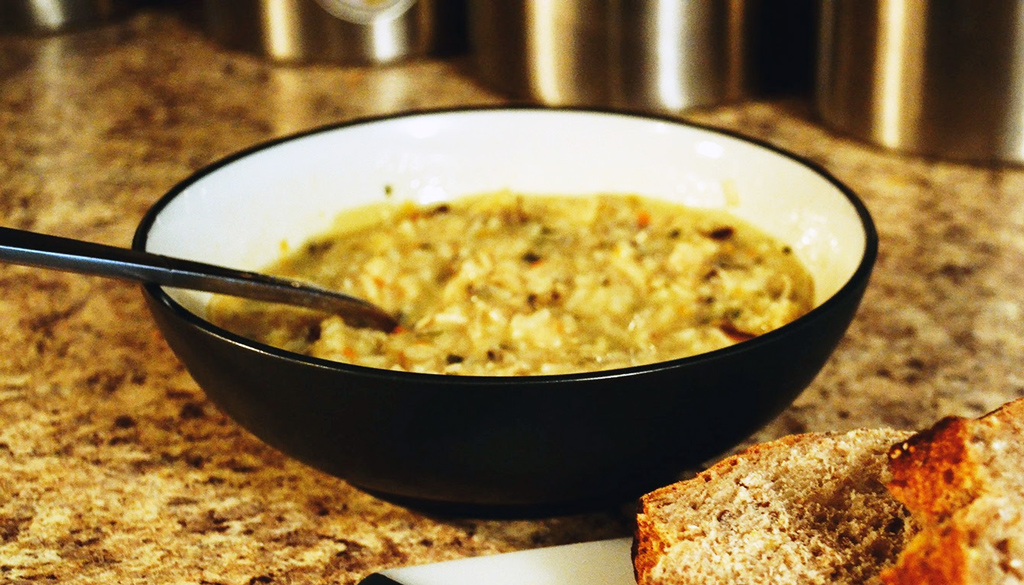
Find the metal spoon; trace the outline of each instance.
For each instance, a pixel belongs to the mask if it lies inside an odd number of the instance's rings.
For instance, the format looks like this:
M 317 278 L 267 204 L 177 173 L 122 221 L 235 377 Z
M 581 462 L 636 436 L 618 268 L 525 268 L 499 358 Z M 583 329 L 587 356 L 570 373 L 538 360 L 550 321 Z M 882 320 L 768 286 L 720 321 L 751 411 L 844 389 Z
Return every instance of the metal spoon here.
M 204 291 L 316 309 L 339 315 L 347 324 L 390 332 L 398 326 L 398 321 L 390 314 L 368 301 L 302 282 L 150 253 L 4 227 L 0 227 L 0 261 L 104 277 L 109 277 L 186 289 Z

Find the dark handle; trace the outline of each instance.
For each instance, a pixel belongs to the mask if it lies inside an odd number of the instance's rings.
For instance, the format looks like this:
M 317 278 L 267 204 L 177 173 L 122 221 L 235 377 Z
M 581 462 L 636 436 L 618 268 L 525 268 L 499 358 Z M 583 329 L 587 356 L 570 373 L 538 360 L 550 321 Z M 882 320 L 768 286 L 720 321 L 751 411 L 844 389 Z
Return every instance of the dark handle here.
M 351 325 L 391 331 L 398 325 L 397 321 L 383 310 L 364 300 L 302 282 L 150 253 L 4 227 L 0 227 L 0 261 L 90 275 L 108 277 L 179 288 L 209 292 L 312 308 L 338 314 Z

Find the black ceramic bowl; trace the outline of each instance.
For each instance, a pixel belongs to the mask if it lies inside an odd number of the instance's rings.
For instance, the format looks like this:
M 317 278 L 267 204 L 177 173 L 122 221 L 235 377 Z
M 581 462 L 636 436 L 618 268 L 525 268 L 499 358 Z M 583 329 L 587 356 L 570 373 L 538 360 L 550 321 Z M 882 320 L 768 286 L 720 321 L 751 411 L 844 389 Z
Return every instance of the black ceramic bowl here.
M 585 508 L 624 500 L 671 480 L 675 474 L 735 445 L 782 411 L 815 377 L 846 330 L 862 297 L 877 251 L 877 235 L 864 205 L 845 187 L 819 168 L 770 146 L 669 119 L 594 111 L 517 108 L 425 112 L 333 126 L 249 149 L 201 171 L 174 188 L 152 208 L 138 228 L 134 248 L 253 270 L 275 261 L 285 243 L 294 249 L 309 237 L 327 229 L 339 211 L 386 197 L 426 202 L 507 188 L 529 194 L 583 194 L 629 192 L 730 211 L 789 244 L 814 275 L 817 305 L 809 314 L 779 329 L 727 349 L 643 367 L 569 375 L 522 377 L 458 377 L 385 371 L 310 358 L 265 346 L 215 327 L 203 317 L 209 295 L 147 285 L 144 292 L 167 341 L 209 397 L 243 427 L 279 450 L 373 493 L 412 505 L 494 512 L 524 513 Z

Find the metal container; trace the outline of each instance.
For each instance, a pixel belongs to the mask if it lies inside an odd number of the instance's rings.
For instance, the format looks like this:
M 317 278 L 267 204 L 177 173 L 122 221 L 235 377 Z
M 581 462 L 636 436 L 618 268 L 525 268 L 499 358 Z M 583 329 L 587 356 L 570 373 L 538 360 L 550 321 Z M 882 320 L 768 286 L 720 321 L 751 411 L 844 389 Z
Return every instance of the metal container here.
M 831 128 L 895 151 L 962 160 L 1018 163 L 1024 161 L 1024 4 L 1016 0 L 946 0 L 937 3 L 924 0 L 825 0 L 821 16 L 821 46 L 815 102 L 822 122 Z
M 814 2 L 810 0 L 689 0 L 673 2 L 646 0 L 472 0 L 468 3 L 470 43 L 473 73 L 487 84 L 512 95 L 551 105 L 607 106 L 669 112 L 742 99 L 767 92 L 796 90 L 803 84 L 809 93 L 813 68 Z
M 0 0 L 0 32 L 37 33 L 56 33 L 96 25 L 127 14 L 135 3 L 131 0 Z
M 205 29 L 212 38 L 226 47 L 255 53 L 279 62 L 298 63 L 327 62 L 351 64 L 383 64 L 432 53 L 456 52 L 464 43 L 464 10 L 460 9 L 460 0 L 207 0 L 204 4 Z

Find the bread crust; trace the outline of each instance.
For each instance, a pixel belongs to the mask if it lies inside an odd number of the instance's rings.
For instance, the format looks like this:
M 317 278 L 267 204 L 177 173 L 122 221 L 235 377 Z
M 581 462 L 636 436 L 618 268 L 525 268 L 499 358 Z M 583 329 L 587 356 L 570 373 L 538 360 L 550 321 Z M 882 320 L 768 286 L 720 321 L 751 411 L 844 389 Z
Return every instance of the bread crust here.
M 956 417 L 946 417 L 930 428 L 893 447 L 889 453 L 889 467 L 893 477 L 887 486 L 893 495 L 911 509 L 916 517 L 927 523 L 940 522 L 976 496 L 977 478 L 971 470 L 978 463 L 973 461 L 968 450 L 970 434 L 969 421 Z
M 950 525 L 941 527 L 935 530 L 926 530 L 918 534 L 900 555 L 897 564 L 882 571 L 881 578 L 885 585 L 962 585 L 968 582 L 965 568 L 967 563 L 966 552 L 960 544 L 970 537 L 957 526 Z
M 1011 468 L 1023 463 L 1020 450 L 1002 449 L 997 443 L 1019 443 L 1024 437 L 1024 399 L 1017 399 L 978 419 L 948 417 L 891 449 L 889 465 L 893 477 L 888 487 L 895 497 L 906 505 L 923 528 L 899 556 L 895 565 L 881 573 L 885 585 L 982 585 L 991 582 L 1021 582 L 1024 578 L 1024 560 L 1014 555 L 1024 539 L 1024 522 L 1020 520 L 1019 508 L 1024 502 L 1021 480 L 993 472 L 993 466 L 1008 464 Z
M 638 584 L 646 583 L 646 576 L 650 574 L 660 556 L 664 554 L 668 544 L 660 537 L 658 532 L 648 518 L 647 504 L 641 503 L 632 546 L 632 553 L 634 572 L 634 576 Z

